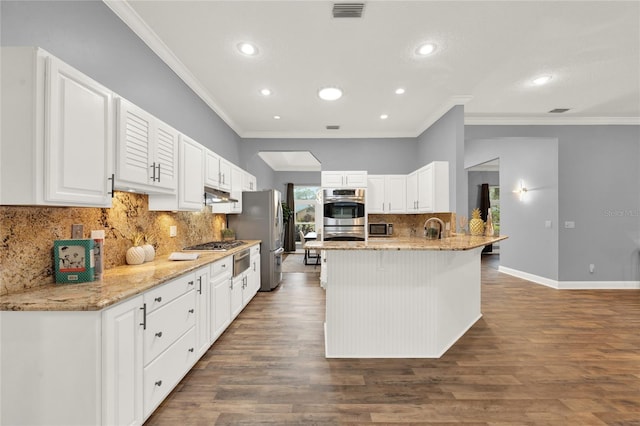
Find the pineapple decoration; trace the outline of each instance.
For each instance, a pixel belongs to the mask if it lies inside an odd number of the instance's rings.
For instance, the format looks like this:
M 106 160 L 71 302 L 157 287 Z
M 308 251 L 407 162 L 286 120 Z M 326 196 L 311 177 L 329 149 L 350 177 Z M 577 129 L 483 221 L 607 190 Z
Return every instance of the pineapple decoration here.
M 128 249 L 126 253 L 126 263 L 130 265 L 136 265 L 144 263 L 145 259 L 145 251 L 141 245 L 144 241 L 144 234 L 140 233 L 134 233 L 130 239 L 133 245 L 133 246 Z
M 477 208 L 472 211 L 472 218 L 469 222 L 470 234 L 476 236 L 480 236 L 484 234 L 484 228 L 485 224 L 481 218 L 481 213 L 479 208 Z

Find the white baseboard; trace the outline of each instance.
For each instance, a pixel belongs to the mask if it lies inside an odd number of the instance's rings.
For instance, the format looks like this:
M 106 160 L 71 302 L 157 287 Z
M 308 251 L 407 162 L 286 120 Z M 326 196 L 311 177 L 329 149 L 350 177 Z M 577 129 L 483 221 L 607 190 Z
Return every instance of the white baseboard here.
M 614 289 L 618 290 L 627 289 L 640 289 L 640 281 L 558 281 L 517 270 L 502 266 L 499 266 L 498 270 L 503 273 L 556 289 L 596 290 L 605 289 Z

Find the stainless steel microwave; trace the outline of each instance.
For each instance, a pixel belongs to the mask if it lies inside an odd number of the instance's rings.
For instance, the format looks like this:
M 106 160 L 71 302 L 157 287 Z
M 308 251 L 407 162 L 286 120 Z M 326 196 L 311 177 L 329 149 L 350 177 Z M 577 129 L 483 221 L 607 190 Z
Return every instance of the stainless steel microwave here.
M 368 223 L 369 231 L 369 236 L 389 236 L 393 235 L 393 223 Z

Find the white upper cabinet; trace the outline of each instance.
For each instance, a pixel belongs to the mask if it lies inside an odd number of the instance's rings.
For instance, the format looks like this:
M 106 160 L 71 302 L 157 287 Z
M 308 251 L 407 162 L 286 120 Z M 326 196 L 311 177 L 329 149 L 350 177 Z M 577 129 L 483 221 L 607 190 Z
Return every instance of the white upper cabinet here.
M 368 213 L 380 213 L 384 214 L 395 213 L 406 213 L 406 175 L 368 175 L 368 181 L 366 199 Z
M 232 198 L 236 199 L 237 201 L 231 204 L 231 209 L 230 213 L 242 213 L 242 192 L 243 178 L 245 171 L 242 169 L 232 164 L 231 173 L 231 189 L 230 193 Z
M 206 164 L 205 169 L 205 184 L 210 187 L 222 190 L 227 192 L 231 190 L 231 163 L 211 150 L 205 149 L 205 160 Z
M 321 186 L 328 188 L 367 188 L 367 171 L 321 171 Z
M 174 211 L 200 211 L 204 203 L 204 169 L 205 163 L 204 159 L 205 155 L 203 146 L 184 135 L 180 134 L 178 148 L 178 187 L 177 194 L 149 194 L 149 210 Z
M 423 167 L 411 174 L 407 178 L 407 211 L 410 213 L 421 213 L 444 212 L 449 211 L 449 173 L 448 162 L 442 161 L 435 161 Z
M 242 186 L 242 190 L 245 191 L 257 191 L 257 182 L 256 177 L 245 171 L 246 172 L 243 172 Z
M 111 207 L 113 175 L 114 119 L 113 94 L 108 89 L 41 49 L 3 47 L 1 64 L 2 118 L 0 180 L 0 205 L 45 205 L 99 207 Z
M 135 105 L 124 99 L 120 98 L 118 102 L 118 126 L 117 149 L 116 188 L 140 190 L 146 192 L 175 193 L 177 185 L 177 158 L 178 132 L 171 127 Z

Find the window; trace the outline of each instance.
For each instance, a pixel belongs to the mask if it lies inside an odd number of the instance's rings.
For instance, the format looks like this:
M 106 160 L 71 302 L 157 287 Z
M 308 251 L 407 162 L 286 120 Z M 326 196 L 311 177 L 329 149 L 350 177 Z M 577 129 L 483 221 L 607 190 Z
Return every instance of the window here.
M 315 214 L 317 193 L 320 189 L 319 187 L 309 186 L 296 186 L 294 188 L 294 215 L 296 235 L 296 241 L 300 241 L 299 233 L 301 230 L 303 234 L 315 231 Z
M 494 230 L 495 235 L 500 235 L 500 186 L 489 186 L 489 197 L 492 219 Z

